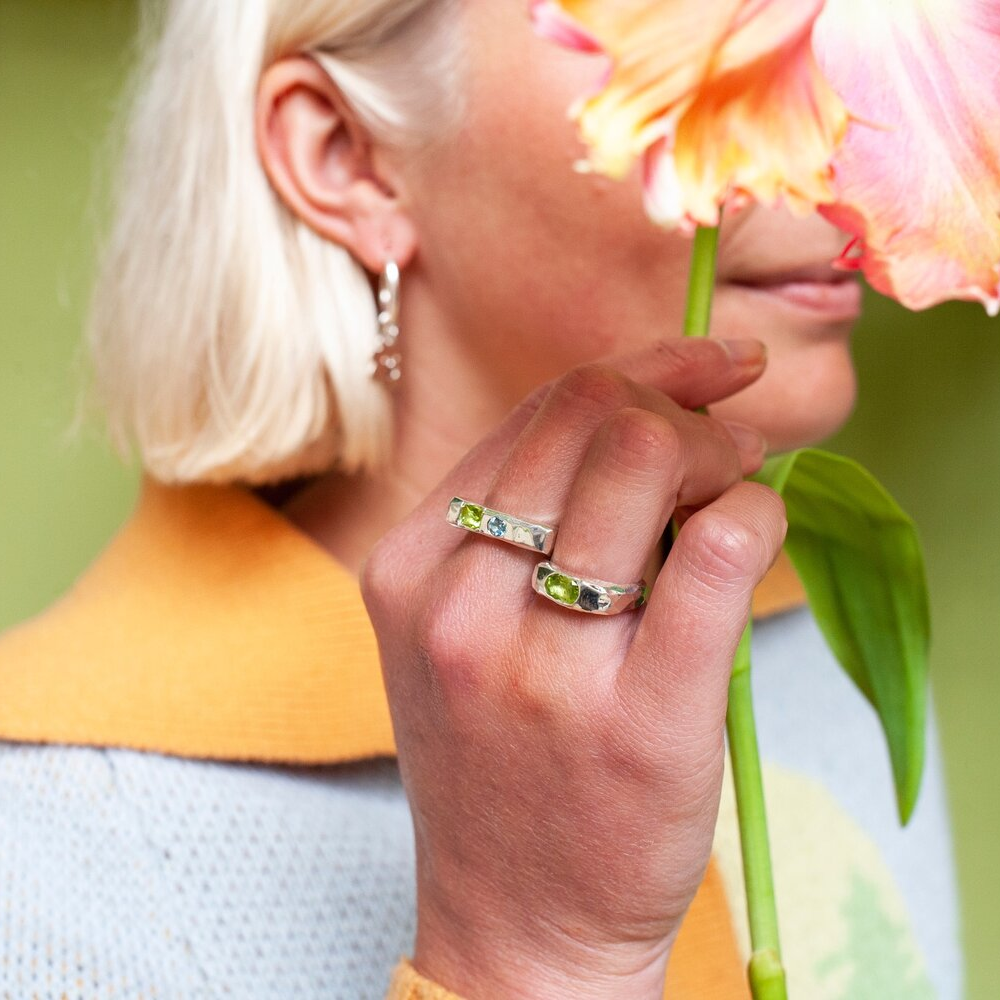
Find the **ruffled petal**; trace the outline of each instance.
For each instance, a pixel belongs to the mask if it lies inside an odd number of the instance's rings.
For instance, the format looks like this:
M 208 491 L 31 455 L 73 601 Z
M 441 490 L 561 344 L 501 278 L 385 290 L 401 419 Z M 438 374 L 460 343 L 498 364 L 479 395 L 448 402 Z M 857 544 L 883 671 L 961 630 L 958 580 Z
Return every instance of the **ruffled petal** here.
M 612 68 L 601 91 L 582 99 L 574 109 L 593 169 L 620 178 L 642 157 L 647 211 L 663 225 L 715 224 L 719 206 L 732 196 L 773 203 L 781 198 L 796 211 L 806 211 L 831 198 L 829 161 L 848 124 L 843 104 L 825 80 L 812 53 L 811 32 L 824 0 L 550 0 L 612 59 Z
M 990 0 L 897 0 L 892 4 L 861 0 L 829 0 L 814 32 L 814 47 L 824 73 L 845 100 L 853 120 L 834 160 L 834 188 L 837 204 L 822 210 L 831 221 L 859 237 L 850 266 L 859 267 L 874 287 L 915 310 L 952 298 L 980 300 L 995 315 L 1000 309 L 1000 5 Z
M 534 29 L 537 34 L 569 49 L 586 52 L 603 52 L 602 45 L 567 15 L 555 0 L 530 0 L 530 13 Z
M 716 49 L 744 0 L 719 0 L 706 4 L 684 0 L 662 3 L 651 0 L 551 0 L 598 44 L 613 62 L 604 88 L 579 103 L 574 110 L 584 142 L 589 146 L 589 162 L 595 170 L 613 177 L 623 177 L 645 150 L 670 129 L 670 123 L 684 111 L 708 70 Z
M 786 31 L 784 44 L 765 46 L 759 20 L 750 20 L 731 34 L 719 51 L 718 66 L 720 71 L 704 82 L 692 104 L 677 125 L 673 154 L 688 217 L 699 224 L 718 224 L 718 206 L 734 195 L 773 206 L 781 200 L 794 214 L 806 215 L 833 198 L 830 162 L 847 129 L 847 115 L 842 101 L 828 84 L 813 55 L 811 38 L 812 20 L 801 13 L 811 5 L 802 0 L 794 0 L 795 16 L 780 17 L 788 2 L 767 5 L 775 14 L 775 27 Z M 813 3 L 813 18 L 819 8 Z

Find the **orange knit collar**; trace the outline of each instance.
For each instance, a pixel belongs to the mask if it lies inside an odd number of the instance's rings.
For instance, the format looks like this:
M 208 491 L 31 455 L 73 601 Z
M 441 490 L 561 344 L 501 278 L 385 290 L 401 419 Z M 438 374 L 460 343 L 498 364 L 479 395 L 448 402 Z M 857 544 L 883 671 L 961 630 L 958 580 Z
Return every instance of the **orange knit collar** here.
M 128 747 L 190 757 L 299 763 L 333 763 L 396 753 L 374 636 L 355 577 L 310 537 L 249 490 L 236 484 L 166 485 L 145 474 L 132 514 L 64 596 L 35 616 L 0 635 L 0 739 Z M 763 616 L 801 604 L 805 596 L 789 564 L 781 560 L 755 594 L 754 615 Z

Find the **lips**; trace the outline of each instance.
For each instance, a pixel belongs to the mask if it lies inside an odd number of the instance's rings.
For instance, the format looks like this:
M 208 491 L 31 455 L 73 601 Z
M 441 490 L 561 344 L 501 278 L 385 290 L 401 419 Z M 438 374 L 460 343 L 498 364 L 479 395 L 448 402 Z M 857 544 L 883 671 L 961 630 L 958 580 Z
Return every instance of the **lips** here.
M 829 262 L 812 262 L 755 274 L 751 273 L 728 279 L 729 284 L 754 295 L 768 297 L 790 307 L 813 314 L 817 318 L 832 322 L 854 321 L 860 316 L 862 291 L 855 275 L 834 269 Z

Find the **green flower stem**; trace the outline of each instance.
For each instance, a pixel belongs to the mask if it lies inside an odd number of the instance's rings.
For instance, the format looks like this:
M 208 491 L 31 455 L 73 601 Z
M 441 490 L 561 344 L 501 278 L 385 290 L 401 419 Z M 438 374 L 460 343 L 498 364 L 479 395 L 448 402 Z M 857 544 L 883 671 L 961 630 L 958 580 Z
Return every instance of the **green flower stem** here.
M 730 682 L 726 724 L 731 764 L 736 796 L 752 949 L 749 971 L 750 983 L 755 1000 L 783 1000 L 787 997 L 784 973 L 781 962 L 778 925 L 762 778 L 751 691 L 751 666 L 750 653 L 752 626 L 749 622 L 739 643 Z
M 711 309 L 714 289 L 718 235 L 718 226 L 708 227 L 699 226 L 696 230 L 693 242 L 684 328 L 684 337 L 704 337 L 708 335 Z
M 787 991 L 781 958 L 775 897 L 759 754 L 752 701 L 750 650 L 752 625 L 748 623 L 737 650 L 730 683 L 727 719 L 730 758 L 736 796 L 752 949 L 748 974 L 754 1000 L 787 1000 Z M 684 336 L 703 337 L 708 335 L 714 284 L 719 227 L 699 227 L 694 236 L 684 328 Z

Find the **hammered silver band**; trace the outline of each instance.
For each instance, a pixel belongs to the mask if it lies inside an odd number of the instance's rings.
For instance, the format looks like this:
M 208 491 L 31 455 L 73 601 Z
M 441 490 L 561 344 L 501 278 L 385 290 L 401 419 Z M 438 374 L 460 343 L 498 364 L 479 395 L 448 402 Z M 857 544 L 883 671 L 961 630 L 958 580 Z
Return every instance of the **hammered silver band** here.
M 623 585 L 601 580 L 580 578 L 571 574 L 544 560 L 536 566 L 532 580 L 533 590 L 565 608 L 593 614 L 610 615 L 638 608 L 645 604 L 648 598 L 649 588 L 644 579 L 632 584 Z
M 455 496 L 450 502 L 446 516 L 449 523 L 457 527 L 481 534 L 547 555 L 552 551 L 556 531 L 555 527 L 525 520 Z

